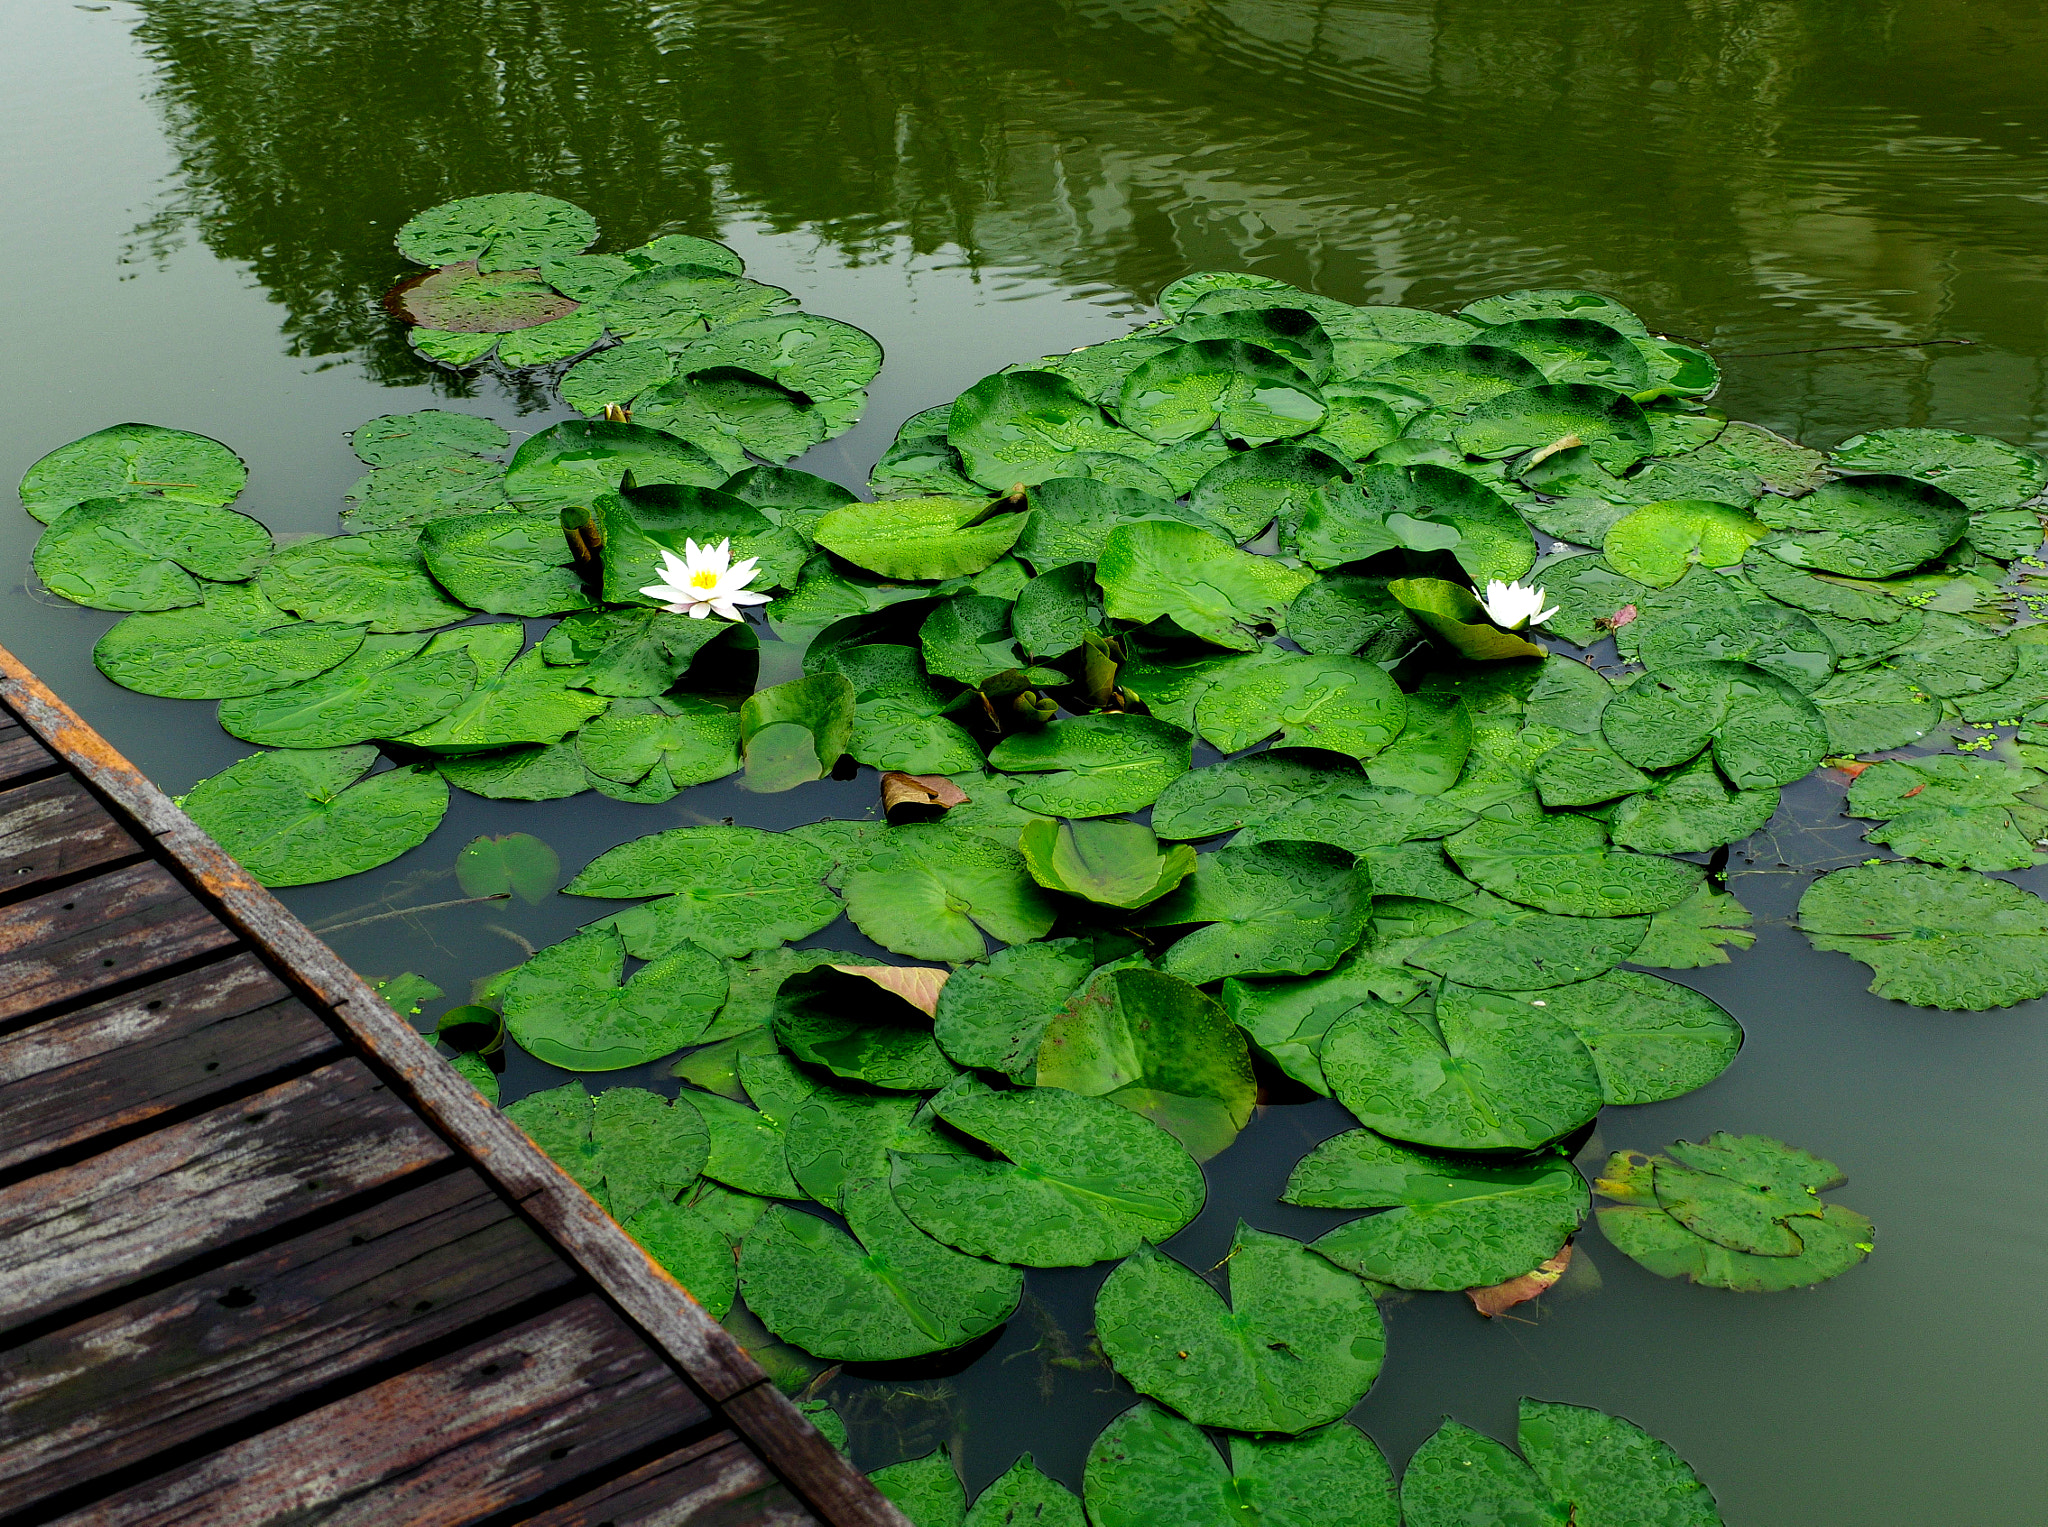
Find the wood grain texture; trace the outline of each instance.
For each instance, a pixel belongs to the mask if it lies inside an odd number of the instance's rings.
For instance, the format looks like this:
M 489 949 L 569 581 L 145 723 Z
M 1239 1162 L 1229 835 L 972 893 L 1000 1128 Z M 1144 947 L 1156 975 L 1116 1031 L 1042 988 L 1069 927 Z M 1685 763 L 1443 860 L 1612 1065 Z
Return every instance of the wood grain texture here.
M 350 1058 L 64 1168 L 0 1189 L 0 1330 L 36 1319 L 182 1261 L 206 1249 L 223 1246 L 448 1158 L 448 1147 L 358 1060 Z
M 818 1520 L 733 1432 L 726 1431 L 700 1441 L 521 1522 L 519 1527 L 814 1527 Z
M 465 1171 L 437 1180 L 342 1220 L 21 1346 L 0 1363 L 0 1498 L 18 1507 L 178 1446 L 214 1428 L 225 1426 L 577 1281 L 576 1270 L 515 1215 L 478 1175 Z
M 424 1365 L 60 1519 L 77 1527 L 394 1527 L 458 1527 L 603 1469 L 614 1460 L 709 1419 L 709 1411 L 597 1296 L 587 1296 L 441 1360 Z
M 241 954 L 129 994 L 0 1036 L 0 1169 L 239 1087 L 255 1077 L 341 1049 L 339 1037 L 307 1009 L 252 955 Z
M 59 775 L 0 790 L 0 894 L 6 894 L 139 854 L 137 842 L 74 777 Z
M 36 738 L 11 719 L 0 718 L 0 783 L 10 782 L 57 766 L 57 760 Z
M 235 943 L 235 935 L 205 908 L 160 864 L 142 863 L 0 909 L 0 1023 Z
M 769 1383 L 727 1398 L 720 1407 L 732 1426 L 746 1438 L 773 1469 L 785 1479 L 796 1481 L 817 1513 L 827 1521 L 847 1527 L 912 1527 L 902 1513 L 841 1455 L 797 1407 Z

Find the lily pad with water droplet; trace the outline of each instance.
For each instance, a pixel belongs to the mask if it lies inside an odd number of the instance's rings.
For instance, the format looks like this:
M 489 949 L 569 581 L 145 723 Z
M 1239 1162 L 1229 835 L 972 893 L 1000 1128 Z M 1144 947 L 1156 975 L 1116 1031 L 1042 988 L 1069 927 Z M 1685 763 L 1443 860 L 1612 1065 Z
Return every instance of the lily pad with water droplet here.
M 1291 601 L 1316 579 L 1312 572 L 1286 567 L 1274 559 L 1245 553 L 1192 526 L 1150 521 L 1114 527 L 1106 538 L 1096 572 L 1108 615 L 1141 623 L 1167 617 L 1191 636 L 1238 651 L 1251 651 L 1259 644 L 1255 626 L 1279 622 Z
M 111 681 L 138 692 L 182 699 L 220 699 L 257 694 L 295 684 L 335 667 L 362 645 L 366 629 L 360 624 L 306 622 L 291 619 L 252 584 L 209 584 L 202 605 L 163 612 L 130 614 L 103 635 L 93 649 L 94 663 Z
M 796 838 L 747 827 L 714 825 L 673 829 L 636 839 L 598 856 L 564 889 L 565 894 L 613 898 L 662 897 L 613 919 L 633 956 L 652 960 L 687 940 L 720 954 L 735 958 L 809 935 L 837 918 L 843 906 L 823 885 L 832 861 L 818 849 Z
M 145 497 L 88 499 L 62 512 L 38 540 L 32 557 L 36 574 L 51 591 L 91 608 L 127 611 L 160 611 L 196 605 L 203 599 L 201 580 L 234 582 L 250 578 L 272 555 L 271 535 L 259 522 L 226 508 Z
M 1200 857 L 1195 874 L 1172 894 L 1147 908 L 1133 925 L 1147 927 L 1203 926 L 1177 941 L 1160 960 L 1161 969 L 1199 984 L 1233 975 L 1304 974 L 1327 969 L 1360 939 L 1371 911 L 1370 874 L 1345 850 L 1314 842 L 1271 842 L 1223 849 Z
M 625 1223 L 655 1201 L 672 1201 L 697 1178 L 708 1154 L 708 1136 L 701 1117 L 686 1097 L 670 1100 L 640 1088 L 615 1087 L 592 1096 L 580 1079 L 527 1097 L 506 1107 L 504 1114 L 616 1219 Z
M 281 607 L 309 620 L 363 623 L 371 633 L 420 632 L 460 622 L 474 612 L 438 587 L 422 554 L 422 535 L 408 528 L 299 541 L 283 549 L 264 571 L 259 581 L 264 593 Z M 518 518 L 504 515 L 482 515 L 473 518 L 496 522 Z
M 538 952 L 501 985 L 506 1027 L 522 1048 L 549 1064 L 576 1071 L 619 1070 L 657 1060 L 694 1041 L 725 999 L 727 980 L 723 963 L 704 949 L 688 943 L 649 963 L 620 985 L 625 948 L 616 931 L 589 929 Z
M 379 756 L 373 746 L 257 753 L 194 785 L 179 801 L 189 816 L 262 884 L 277 887 L 317 883 L 361 873 L 394 860 L 424 842 L 441 822 L 448 805 L 448 784 L 430 770 L 408 765 L 363 778 Z
M 239 457 L 221 443 L 193 432 L 140 423 L 125 423 L 100 430 L 48 452 L 29 467 L 20 484 L 20 497 L 31 515 L 47 524 L 76 504 L 102 498 L 140 496 L 218 507 L 232 502 L 246 485 L 247 471 Z
M 1251 1511 L 1257 1519 L 1308 1527 L 1399 1527 L 1399 1514 L 1391 1471 L 1376 1445 L 1353 1425 L 1342 1420 L 1295 1437 L 1229 1437 L 1227 1464 L 1209 1437 L 1193 1423 L 1151 1402 L 1142 1402 L 1107 1425 L 1089 1450 L 1085 1480 L 1086 1510 L 1097 1527 L 1153 1527 L 1168 1521 L 1180 1527 L 1236 1527 Z
M 1915 1005 L 1973 1012 L 2006 1006 L 2048 994 L 2048 902 L 2016 885 L 1973 871 L 1896 861 L 1844 869 L 1821 877 L 1801 897 L 1797 922 L 1816 948 L 1849 954 L 1873 969 L 1872 992 Z

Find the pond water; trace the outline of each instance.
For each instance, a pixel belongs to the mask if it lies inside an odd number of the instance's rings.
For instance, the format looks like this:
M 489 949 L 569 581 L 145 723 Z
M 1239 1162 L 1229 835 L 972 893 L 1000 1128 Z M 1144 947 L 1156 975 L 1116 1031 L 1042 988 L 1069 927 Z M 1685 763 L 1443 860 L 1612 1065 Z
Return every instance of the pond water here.
M 615 247 L 680 230 L 730 242 L 757 276 L 877 335 L 888 355 L 863 423 L 800 465 L 857 486 L 903 419 L 1008 363 L 1121 333 L 1168 280 L 1195 268 L 1247 268 L 1348 300 L 1444 307 L 1516 286 L 1606 290 L 1663 331 L 1711 344 L 1729 378 L 1717 406 L 1821 447 L 1879 425 L 1940 425 L 2048 444 L 2048 103 L 2037 89 L 2048 15 L 2022 0 L 917 0 L 462 0 L 426 7 L 384 0 L 13 5 L 0 70 L 9 364 L 0 374 L 0 479 L 67 439 L 131 418 L 222 438 L 252 465 L 244 507 L 280 532 L 327 532 L 358 465 L 343 435 L 369 416 L 449 402 L 528 435 L 566 412 L 486 381 L 474 390 L 416 361 L 373 301 L 402 269 L 389 235 L 412 212 L 457 195 L 531 188 L 589 207 Z M 1871 997 L 1862 965 L 1812 951 L 1786 919 L 1814 870 L 1865 856 L 1827 774 L 1789 791 L 1775 829 L 1736 853 L 1729 887 L 1758 915 L 1757 946 L 1728 965 L 1678 974 L 1740 1017 L 1749 1042 L 1722 1080 L 1674 1103 L 1607 1112 L 1585 1158 L 1723 1129 L 1779 1136 L 1839 1162 L 1881 1241 L 1869 1263 L 1806 1293 L 1743 1297 L 1653 1278 L 1589 1231 L 1564 1286 L 1492 1324 L 1451 1295 L 1391 1307 L 1389 1364 L 1355 1417 L 1398 1465 L 1446 1414 L 1506 1437 L 1521 1393 L 1619 1411 L 1677 1447 L 1741 1527 L 1877 1527 L 2032 1519 L 2048 1491 L 2041 1394 L 2048 1330 L 2034 1304 L 2048 1270 L 2048 1004 L 1948 1015 Z M 456 996 L 592 915 L 574 899 L 382 915 L 455 898 L 454 855 L 478 831 L 537 833 L 572 867 L 630 836 L 729 817 L 766 828 L 869 809 L 875 780 L 863 777 L 764 797 L 704 786 L 663 805 L 489 802 L 461 794 L 431 841 L 385 869 L 283 898 L 368 976 L 417 970 Z M 837 1380 L 831 1390 L 870 1469 L 954 1437 L 973 1491 L 1025 1449 L 1074 1487 L 1090 1440 L 1131 1395 L 1086 1349 L 1092 1295 L 1108 1266 L 1032 1274 L 1020 1315 L 960 1372 Z M 214 727 L 210 709 L 120 691 L 91 667 L 90 645 L 115 618 L 41 594 L 27 572 L 34 522 L 0 511 L 0 637 L 161 785 L 178 792 L 249 751 Z M 1330 1103 L 1269 1108 L 1212 1168 L 1209 1207 L 1171 1248 L 1193 1266 L 1222 1257 L 1236 1219 L 1301 1235 L 1334 1218 L 1274 1202 L 1292 1162 L 1349 1121 Z M 561 1078 L 515 1058 L 507 1099 Z M 676 1090 L 658 1066 L 605 1079 Z M 861 947 L 844 923 L 812 943 Z

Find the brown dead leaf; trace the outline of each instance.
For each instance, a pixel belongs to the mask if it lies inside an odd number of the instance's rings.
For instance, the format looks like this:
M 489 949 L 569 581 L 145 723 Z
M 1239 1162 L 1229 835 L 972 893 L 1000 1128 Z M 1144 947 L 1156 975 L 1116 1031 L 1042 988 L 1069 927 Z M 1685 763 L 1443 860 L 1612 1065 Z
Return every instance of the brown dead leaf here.
M 1850 759 L 1833 765 L 1836 770 L 1853 780 L 1872 765 L 1867 761 Z
M 1492 1318 L 1515 1306 L 1538 1297 L 1556 1283 L 1570 1264 L 1573 1248 L 1568 1242 L 1557 1254 L 1532 1271 L 1493 1286 L 1465 1290 L 1481 1315 Z
M 1926 788 L 1926 784 L 1923 783 L 1904 793 L 1902 799 L 1910 798 L 1919 794 Z
M 833 965 L 832 969 L 847 975 L 864 978 L 900 997 L 929 1016 L 934 1016 L 939 993 L 949 975 L 949 971 L 917 967 Z
M 1521 471 L 1532 467 L 1558 452 L 1579 446 L 1585 442 L 1577 433 L 1568 433 L 1549 444 L 1533 452 L 1523 465 Z
M 970 797 L 943 775 L 915 775 L 892 771 L 881 775 L 881 794 L 884 811 L 893 820 L 900 814 L 907 814 L 918 820 L 929 820 L 953 806 L 967 803 Z

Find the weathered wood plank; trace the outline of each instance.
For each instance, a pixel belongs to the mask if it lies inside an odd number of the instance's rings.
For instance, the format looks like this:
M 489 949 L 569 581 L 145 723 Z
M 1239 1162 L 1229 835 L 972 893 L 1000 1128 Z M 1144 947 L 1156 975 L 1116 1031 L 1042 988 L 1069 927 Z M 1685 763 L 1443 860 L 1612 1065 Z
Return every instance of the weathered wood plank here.
M 266 1073 L 341 1049 L 339 1036 L 295 999 L 253 955 L 242 955 L 0 1037 L 0 1169 L 11 1166 L 231 1089 Z
M 62 1519 L 73 1527 L 363 1527 L 458 1527 L 600 1470 L 615 1460 L 710 1418 L 708 1410 L 595 1295 L 586 1298 L 167 1473 Z
M 57 878 L 136 855 L 141 851 L 135 840 L 75 778 L 58 775 L 0 791 L 0 893 L 13 893 Z
M 519 1527 L 814 1527 L 818 1520 L 733 1432 L 722 1432 L 623 1475 L 568 1502 L 524 1520 Z
M 844 1457 L 795 1406 L 769 1382 L 724 1399 L 720 1408 L 730 1424 L 746 1438 L 772 1468 L 785 1479 L 797 1481 L 818 1513 L 832 1523 L 910 1524 Z
M 0 784 L 57 766 L 57 760 L 35 737 L 10 718 L 0 717 Z
M 0 909 L 0 1022 L 233 944 L 236 936 L 204 907 L 160 864 L 143 863 Z
M 0 1330 L 33 1320 L 189 1258 L 449 1158 L 449 1148 L 358 1060 L 350 1058 L 77 1163 L 0 1189 Z
M 521 1222 L 477 1174 L 464 1172 L 436 1180 L 350 1217 L 17 1348 L 0 1365 L 0 1499 L 18 1508 L 178 1445 L 577 1281 L 576 1270 Z

